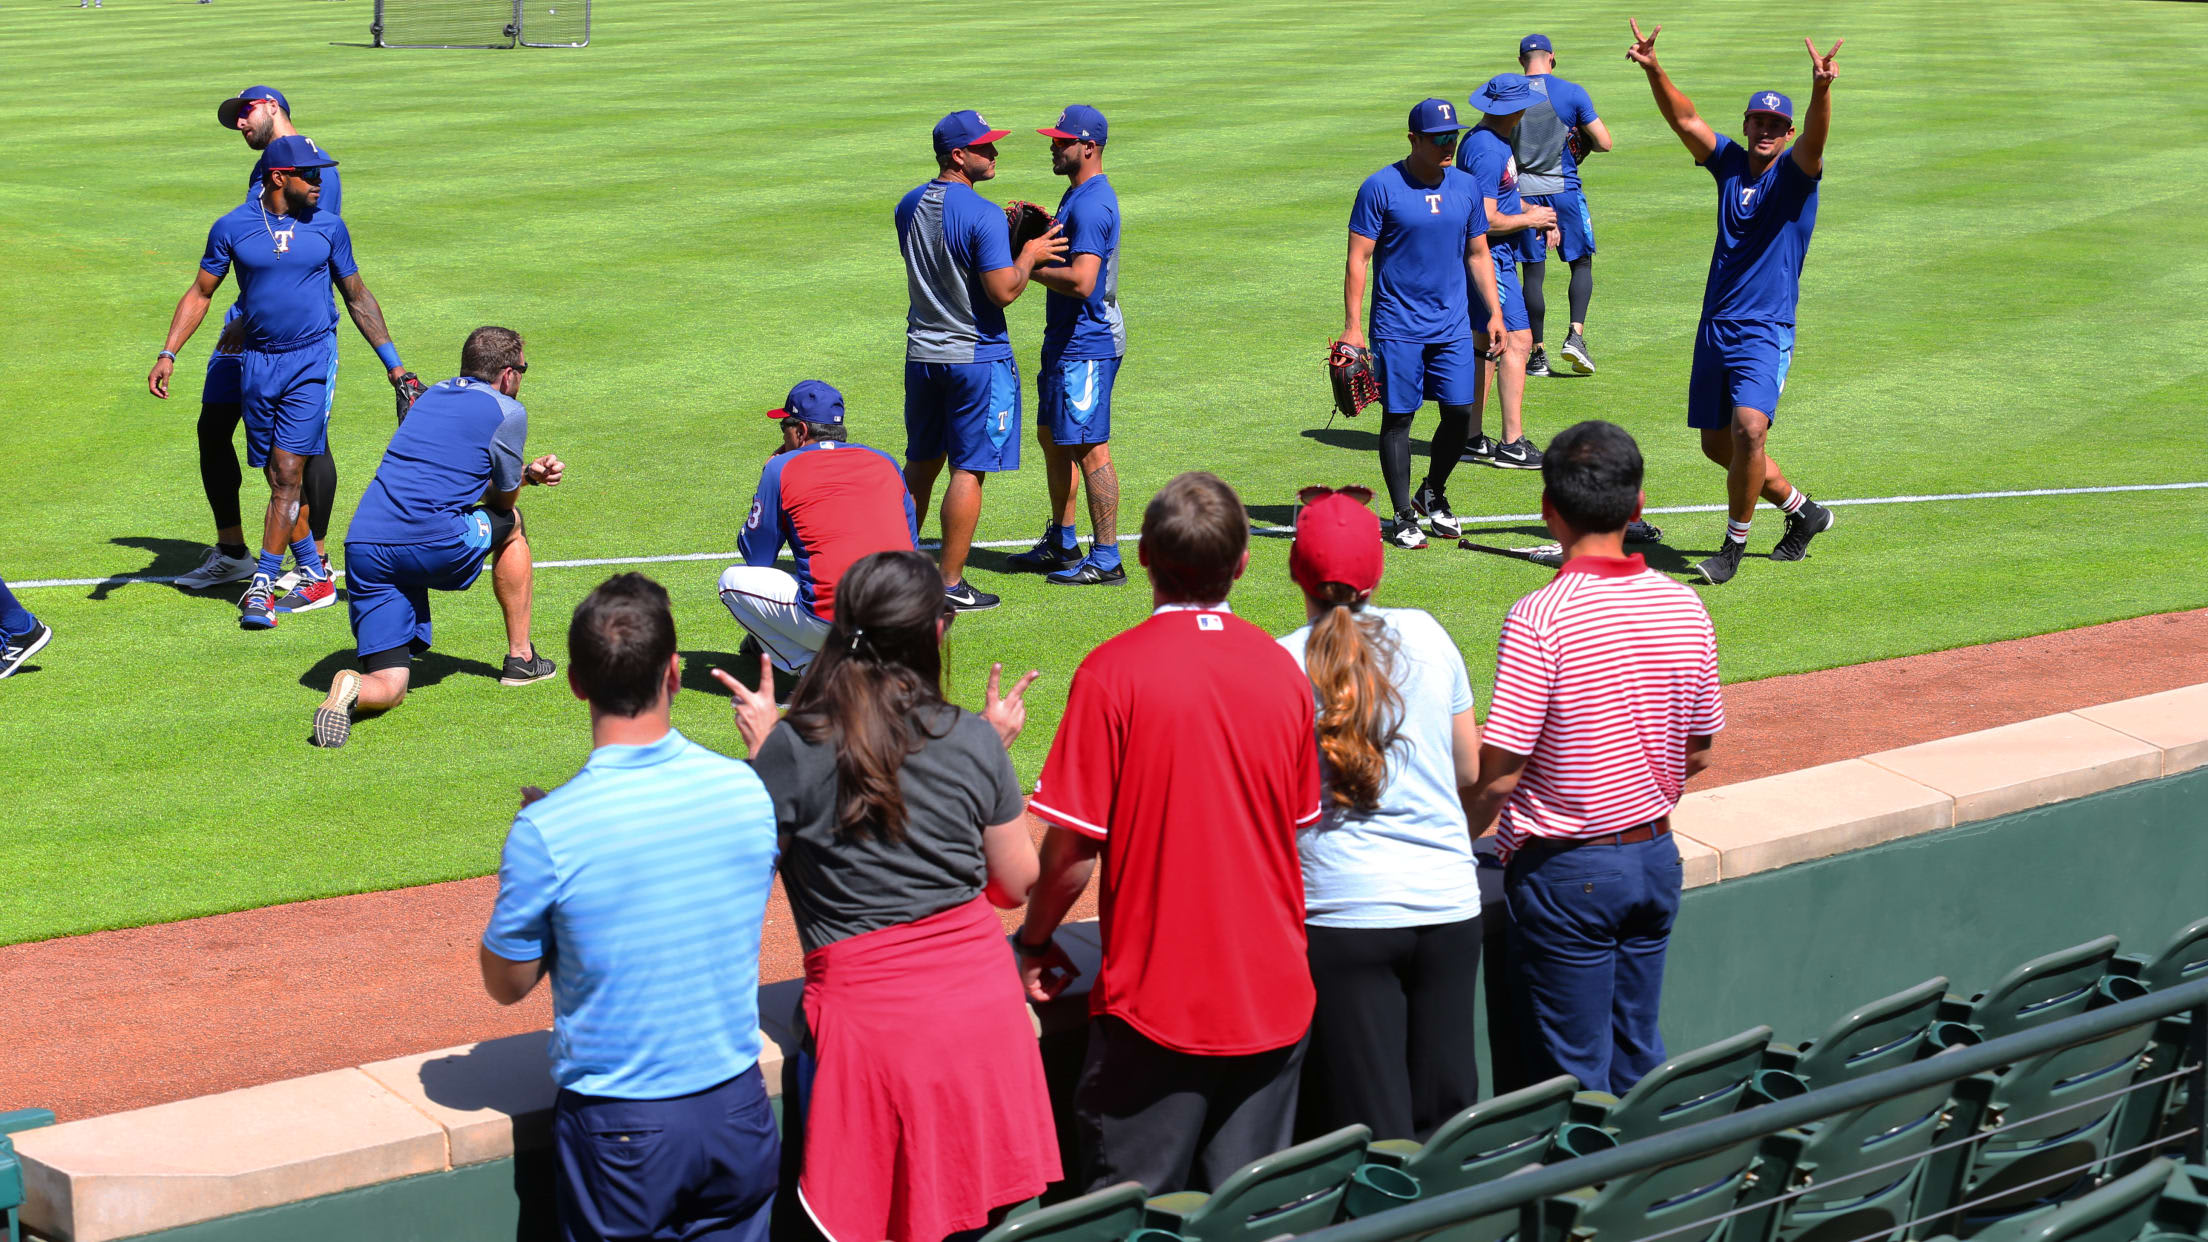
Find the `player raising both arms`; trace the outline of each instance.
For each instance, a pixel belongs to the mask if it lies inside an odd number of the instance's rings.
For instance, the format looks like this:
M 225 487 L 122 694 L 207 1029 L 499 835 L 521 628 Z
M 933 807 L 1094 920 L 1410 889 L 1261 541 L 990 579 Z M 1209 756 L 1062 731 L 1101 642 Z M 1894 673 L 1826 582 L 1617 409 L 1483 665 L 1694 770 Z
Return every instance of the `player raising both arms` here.
M 1738 571 L 1759 494 L 1786 514 L 1786 531 L 1770 555 L 1772 560 L 1801 561 L 1812 538 L 1834 525 L 1834 514 L 1792 486 L 1764 450 L 1791 361 L 1800 275 L 1814 228 L 1840 40 L 1823 54 L 1805 38 L 1812 61 L 1812 92 L 1801 137 L 1788 148 L 1794 131 L 1792 100 L 1773 90 L 1751 95 L 1742 123 L 1746 146 L 1712 130 L 1660 66 L 1654 50 L 1659 24 L 1643 37 L 1635 20 L 1628 57 L 1645 69 L 1658 109 L 1698 164 L 1706 168 L 1718 184 L 1718 225 L 1692 364 L 1688 402 L 1688 425 L 1699 430 L 1704 454 L 1728 470 L 1729 523 L 1721 550 L 1695 567 L 1708 583 L 1723 584 Z

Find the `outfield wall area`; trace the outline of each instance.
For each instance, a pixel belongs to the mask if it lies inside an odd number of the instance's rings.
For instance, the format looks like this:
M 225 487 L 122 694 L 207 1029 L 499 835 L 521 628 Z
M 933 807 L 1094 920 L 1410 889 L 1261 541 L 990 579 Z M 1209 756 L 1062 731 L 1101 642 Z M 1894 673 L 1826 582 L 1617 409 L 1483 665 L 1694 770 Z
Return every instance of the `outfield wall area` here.
M 1764 1022 L 1786 1040 L 1812 1037 L 1850 1007 L 1941 973 L 1966 994 L 2022 959 L 2112 932 L 2147 953 L 2202 907 L 2194 878 L 2208 873 L 2208 685 L 2199 685 L 1688 795 L 1674 818 L 1689 885 L 1669 955 L 1664 1010 L 1667 1041 L 1683 1050 Z M 169 1242 L 528 1240 L 553 1237 L 548 1124 L 553 1095 L 542 1031 L 15 1134 L 26 1185 L 25 1222 L 37 1236 L 61 1242 L 153 1237 Z M 1037 1011 L 1036 1024 L 1055 1091 L 1067 1091 L 1084 1042 L 1084 1001 L 1069 997 Z M 770 1041 L 763 1067 L 776 1090 L 800 984 L 791 980 L 761 989 Z M 1507 1029 L 1479 1039 L 1501 1086 L 1514 1078 Z M 1061 933 L 1086 968 L 1095 964 L 1096 927 L 1084 923 Z

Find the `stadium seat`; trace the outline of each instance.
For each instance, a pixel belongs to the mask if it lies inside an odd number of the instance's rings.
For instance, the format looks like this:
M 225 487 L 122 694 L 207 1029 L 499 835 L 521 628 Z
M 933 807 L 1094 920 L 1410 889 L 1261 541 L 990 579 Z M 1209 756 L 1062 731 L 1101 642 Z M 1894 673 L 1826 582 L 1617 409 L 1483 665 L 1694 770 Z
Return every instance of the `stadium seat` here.
M 1610 1131 L 1622 1144 L 1729 1113 L 1750 1103 L 1750 1088 L 1770 1042 L 1771 1028 L 1761 1025 L 1724 1040 L 1670 1058 L 1642 1078 L 1622 1099 L 1601 1091 L 1580 1092 L 1575 1099 L 1572 1119 Z
M 47 1109 L 27 1109 L 0 1113 L 0 1217 L 6 1223 L 6 1242 L 21 1242 L 20 1208 L 24 1198 L 24 1187 L 19 1161 L 8 1136 L 16 1132 L 55 1124 L 55 1114 Z
M 1407 1140 L 1383 1140 L 1370 1145 L 1368 1161 L 1402 1170 L 1413 1179 L 1420 1199 L 1492 1181 L 1538 1163 L 1575 1153 L 1558 1149 L 1557 1134 L 1567 1123 L 1578 1082 L 1567 1075 L 1473 1105 L 1442 1124 L 1423 1145 Z M 1516 1212 L 1488 1220 L 1470 1222 L 1430 1235 L 1431 1242 L 1494 1242 L 1517 1228 Z
M 2208 1200 L 2203 1200 L 2193 1180 L 2168 1159 L 2157 1159 L 2131 1174 L 2083 1196 L 2050 1213 L 1998 1225 L 1977 1235 L 1977 1242 L 2146 1242 L 2153 1240 L 2197 1239 L 2208 1214 Z M 1955 1242 L 1950 1236 L 1932 1242 Z
M 1142 1228 L 1146 1190 L 1135 1182 L 1125 1182 L 1066 1201 L 1010 1218 L 985 1235 L 981 1242 L 1122 1242 Z
M 1260 1242 L 1287 1234 L 1300 1234 L 1335 1223 L 1352 1178 L 1364 1161 L 1371 1130 L 1363 1125 L 1354 1125 L 1261 1158 L 1236 1171 L 1209 1195 L 1196 1192 L 1171 1193 L 1148 1200 L 1145 1225 L 1177 1234 L 1191 1242 Z
M 2147 1148 L 2154 1138 L 2181 1129 L 2186 1101 L 2186 1079 L 2153 1082 L 2175 1071 L 2182 1062 L 2190 1028 L 2190 1013 L 2165 1017 L 2156 1029 L 2138 1077 L 2145 1085 L 2125 1099 L 2112 1146 L 2117 1152 L 2135 1152 L 2123 1163 L 2133 1166 L 2144 1162 L 2154 1154 Z M 2118 956 L 2111 965 L 2114 972 L 2137 980 L 2153 992 L 2208 976 L 2208 918 L 2201 918 L 2180 929 L 2155 956 Z

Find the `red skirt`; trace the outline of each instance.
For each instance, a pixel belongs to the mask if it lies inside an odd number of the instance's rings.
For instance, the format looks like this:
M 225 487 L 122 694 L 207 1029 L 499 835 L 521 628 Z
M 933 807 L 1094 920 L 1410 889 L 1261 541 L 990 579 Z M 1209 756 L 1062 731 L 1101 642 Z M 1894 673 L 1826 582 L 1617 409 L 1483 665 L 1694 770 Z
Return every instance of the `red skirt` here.
M 1031 1199 L 1061 1175 L 1053 1119 L 1038 1048 L 1010 949 L 991 906 L 978 898 L 927 918 L 851 937 L 806 954 L 803 1005 L 817 1060 L 806 1112 L 801 1198 L 812 1217 L 833 1242 L 937 1242 L 948 1234 L 985 1226 L 991 1209 Z

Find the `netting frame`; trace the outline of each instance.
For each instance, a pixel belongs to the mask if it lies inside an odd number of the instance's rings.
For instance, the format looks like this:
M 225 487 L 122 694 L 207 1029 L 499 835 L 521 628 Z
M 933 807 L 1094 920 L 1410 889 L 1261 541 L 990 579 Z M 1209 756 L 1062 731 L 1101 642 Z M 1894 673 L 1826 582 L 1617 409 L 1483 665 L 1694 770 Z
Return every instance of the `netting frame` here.
M 373 46 L 380 48 L 411 49 L 511 49 L 519 44 L 523 0 L 512 0 L 510 7 L 502 3 L 496 7 L 506 8 L 508 13 L 503 42 L 479 42 L 459 43 L 447 42 L 399 43 L 387 42 L 384 37 L 386 0 L 375 0 L 370 33 Z
M 530 42 L 526 13 L 524 9 L 525 0 L 516 0 L 517 17 L 515 25 L 518 46 L 537 48 L 576 48 L 588 46 L 590 39 L 591 0 L 569 0 L 582 4 L 582 26 L 580 41 L 544 42 Z

